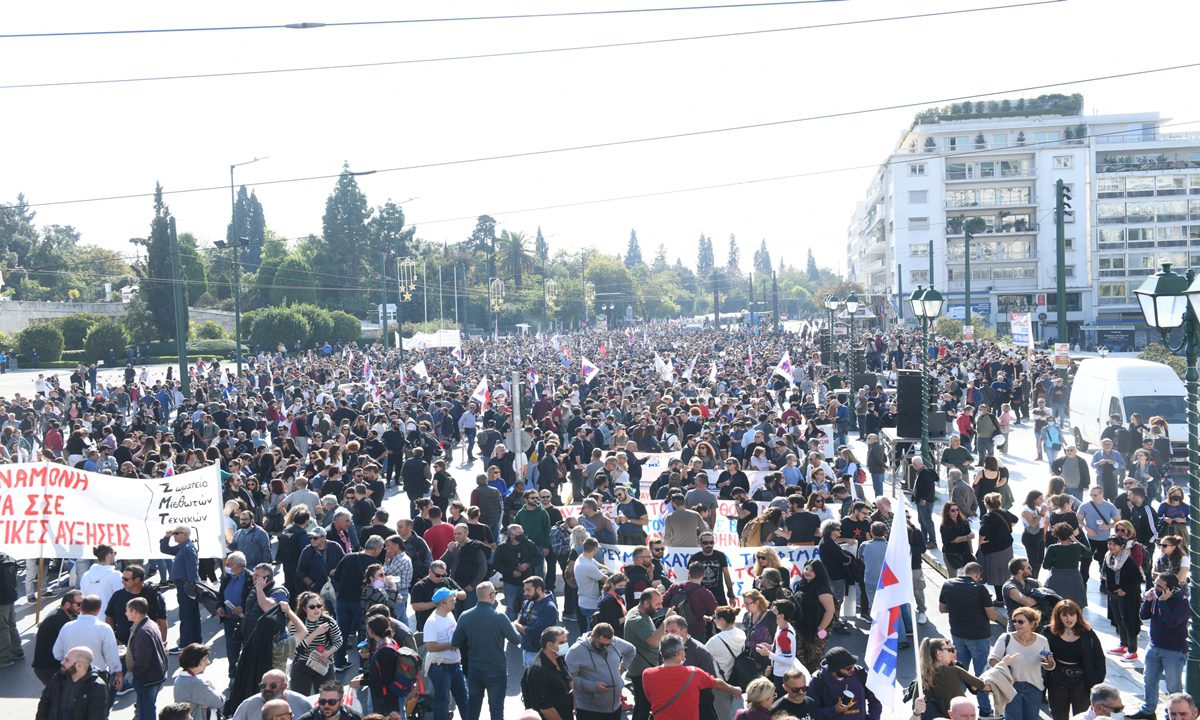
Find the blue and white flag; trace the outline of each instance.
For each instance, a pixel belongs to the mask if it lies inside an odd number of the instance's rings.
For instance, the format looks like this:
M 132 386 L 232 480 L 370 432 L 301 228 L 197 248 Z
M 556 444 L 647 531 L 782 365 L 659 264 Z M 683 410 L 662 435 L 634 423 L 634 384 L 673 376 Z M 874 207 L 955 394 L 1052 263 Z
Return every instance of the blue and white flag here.
M 897 664 L 900 641 L 904 634 L 901 610 L 903 605 L 914 603 L 914 590 L 909 542 L 905 517 L 906 509 L 903 494 L 893 498 L 896 507 L 879 581 L 871 608 L 872 620 L 865 657 L 868 676 L 866 684 L 887 711 L 895 707 L 900 686 L 897 677 Z

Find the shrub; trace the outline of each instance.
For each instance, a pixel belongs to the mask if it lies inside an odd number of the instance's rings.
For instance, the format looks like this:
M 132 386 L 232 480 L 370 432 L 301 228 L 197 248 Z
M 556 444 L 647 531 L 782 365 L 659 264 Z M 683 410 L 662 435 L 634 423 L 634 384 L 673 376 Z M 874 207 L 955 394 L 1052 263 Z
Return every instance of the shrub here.
M 351 343 L 361 335 L 361 323 L 359 319 L 343 311 L 338 310 L 330 313 L 332 324 L 332 331 L 329 338 L 330 343 L 335 345 Z
M 1172 368 L 1177 374 L 1181 380 L 1185 379 L 1187 365 L 1185 360 L 1177 355 L 1172 353 L 1162 343 L 1150 343 L 1138 356 L 1139 359 L 1164 364 Z
M 273 307 L 261 309 L 255 317 L 250 330 L 250 338 L 252 342 L 267 350 L 275 350 L 281 343 L 289 350 L 295 347 L 297 343 L 303 344 L 310 335 L 311 325 L 305 316 L 291 308 Z
M 0 350 L 8 351 L 16 346 L 16 337 L 0 332 Z
M 235 340 L 227 339 L 205 339 L 190 341 L 187 345 L 187 351 L 189 355 L 197 357 L 202 356 L 233 357 L 236 345 Z M 245 352 L 246 345 L 243 343 L 243 352 Z
M 65 350 L 72 350 L 83 349 L 85 339 L 92 328 L 106 319 L 104 316 L 84 313 L 77 313 L 59 318 L 53 321 L 62 333 Z
M 332 317 L 328 311 L 310 304 L 296 304 L 289 308 L 301 315 L 308 321 L 310 327 L 308 336 L 303 342 L 304 346 L 311 347 L 321 345 L 328 341 L 333 332 L 334 327 Z
M 931 331 L 939 337 L 945 338 L 952 341 L 960 340 L 962 336 L 962 322 L 944 315 L 937 318 Z
M 86 336 L 84 349 L 86 359 L 94 361 L 106 360 L 110 357 L 115 358 L 124 357 L 126 347 L 130 342 L 129 335 L 123 325 L 110 320 L 106 320 L 93 326 Z
M 51 323 L 41 323 L 30 326 L 18 334 L 18 354 L 31 358 L 35 349 L 39 356 L 39 361 L 50 362 L 55 362 L 60 359 L 64 348 L 64 342 L 62 333 L 57 326 Z
M 209 320 L 200 323 L 193 326 L 193 335 L 196 339 L 207 340 L 222 340 L 228 338 L 228 335 L 222 326 L 214 321 Z

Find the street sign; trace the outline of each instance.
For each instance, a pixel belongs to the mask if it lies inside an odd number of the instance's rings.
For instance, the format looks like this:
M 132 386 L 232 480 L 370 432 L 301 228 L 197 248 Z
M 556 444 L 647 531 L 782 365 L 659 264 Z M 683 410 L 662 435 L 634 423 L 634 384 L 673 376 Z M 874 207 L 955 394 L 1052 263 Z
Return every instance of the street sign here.
M 1056 369 L 1067 370 L 1070 366 L 1069 350 L 1070 348 L 1070 343 L 1055 343 L 1054 348 L 1054 365 Z
M 963 325 L 963 331 L 962 335 L 963 337 L 963 341 L 969 343 L 974 341 L 974 325 Z

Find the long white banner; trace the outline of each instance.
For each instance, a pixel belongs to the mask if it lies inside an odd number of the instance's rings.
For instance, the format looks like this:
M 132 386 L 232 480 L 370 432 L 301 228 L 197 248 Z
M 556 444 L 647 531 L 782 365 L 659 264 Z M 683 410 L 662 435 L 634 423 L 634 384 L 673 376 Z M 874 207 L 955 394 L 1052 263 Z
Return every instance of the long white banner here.
M 716 549 L 724 553 L 729 561 L 735 597 L 740 598 L 741 594 L 752 587 L 754 578 L 752 571 L 755 565 L 756 553 L 764 548 L 728 546 L 723 547 L 719 545 Z M 804 565 L 807 561 L 817 556 L 817 548 L 813 546 L 780 546 L 766 548 L 777 553 L 788 576 L 785 580 L 790 587 L 800 575 Z M 666 548 L 662 560 L 664 573 L 671 582 L 687 579 L 687 568 L 690 557 L 700 552 L 700 548 Z M 631 563 L 634 546 L 602 544 L 599 555 L 605 565 L 614 571 L 622 571 L 624 566 Z
M 93 546 L 104 543 L 115 547 L 119 558 L 164 558 L 158 544 L 167 531 L 181 525 L 188 526 L 201 558 L 223 558 L 221 515 L 222 511 L 220 471 L 217 465 L 161 479 L 141 480 L 89 472 L 54 463 L 0 464 L 0 549 L 14 557 L 26 559 L 45 557 L 71 558 L 90 557 Z

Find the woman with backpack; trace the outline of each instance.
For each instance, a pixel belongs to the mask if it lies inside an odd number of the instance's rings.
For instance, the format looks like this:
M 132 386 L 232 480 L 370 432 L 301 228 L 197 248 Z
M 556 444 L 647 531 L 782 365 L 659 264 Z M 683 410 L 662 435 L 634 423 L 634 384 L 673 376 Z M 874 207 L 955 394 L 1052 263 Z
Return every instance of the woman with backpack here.
M 1048 463 L 1053 463 L 1057 458 L 1062 448 L 1062 432 L 1057 419 L 1050 415 L 1045 421 L 1037 421 L 1045 423 L 1036 434 L 1038 439 L 1039 461 L 1043 452 Z
M 393 638 L 393 629 L 390 619 L 376 614 L 365 623 L 370 651 L 369 659 L 363 666 L 363 673 L 350 681 L 350 687 L 357 689 L 364 685 L 369 689 L 373 711 L 381 714 L 400 712 L 414 683 L 419 659 L 415 652 L 408 648 L 401 648 Z

